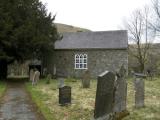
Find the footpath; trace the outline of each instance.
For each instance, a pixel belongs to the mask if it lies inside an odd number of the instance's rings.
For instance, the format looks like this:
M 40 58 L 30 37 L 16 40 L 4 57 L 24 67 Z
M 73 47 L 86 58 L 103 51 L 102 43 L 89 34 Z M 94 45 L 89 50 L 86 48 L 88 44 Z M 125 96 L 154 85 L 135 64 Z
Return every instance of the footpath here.
M 33 102 L 31 100 L 30 96 L 26 90 L 25 87 L 24 82 L 8 82 L 7 85 L 8 83 L 7 89 L 3 97 L 0 102 L 0 120 L 45 120 L 42 114 L 38 112 L 37 108 Z

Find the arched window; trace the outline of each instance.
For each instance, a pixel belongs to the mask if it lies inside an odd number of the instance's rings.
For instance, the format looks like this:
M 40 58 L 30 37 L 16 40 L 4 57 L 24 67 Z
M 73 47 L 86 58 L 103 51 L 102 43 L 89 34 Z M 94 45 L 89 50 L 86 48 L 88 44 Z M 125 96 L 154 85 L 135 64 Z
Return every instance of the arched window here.
M 87 69 L 87 54 L 76 54 L 75 57 L 75 69 Z

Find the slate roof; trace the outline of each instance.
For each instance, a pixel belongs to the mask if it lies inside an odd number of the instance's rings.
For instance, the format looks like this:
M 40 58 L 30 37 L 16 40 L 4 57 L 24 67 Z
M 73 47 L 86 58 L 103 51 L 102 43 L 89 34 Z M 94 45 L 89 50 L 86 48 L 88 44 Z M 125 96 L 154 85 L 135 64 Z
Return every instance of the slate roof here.
M 112 31 L 94 32 L 86 32 L 68 33 L 63 33 L 63 37 L 62 40 L 56 41 L 55 45 L 55 49 L 127 49 L 128 47 L 128 38 L 127 31 L 125 30 L 120 30 L 116 31 Z

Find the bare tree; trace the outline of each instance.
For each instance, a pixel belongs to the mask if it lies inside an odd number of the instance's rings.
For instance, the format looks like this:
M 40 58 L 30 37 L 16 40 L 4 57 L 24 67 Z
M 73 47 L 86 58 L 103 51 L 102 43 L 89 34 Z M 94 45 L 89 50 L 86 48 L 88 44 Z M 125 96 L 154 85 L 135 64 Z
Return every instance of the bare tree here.
M 150 46 L 150 42 L 148 36 L 149 35 L 148 28 L 148 20 L 149 10 L 147 7 L 143 10 L 145 11 L 139 10 L 134 11 L 130 19 L 127 20 L 125 24 L 125 28 L 128 30 L 129 42 L 133 44 L 129 46 L 129 54 L 136 58 L 138 63 L 139 63 L 139 68 L 140 72 L 144 72 L 146 61 L 147 63 L 147 55 L 149 51 Z
M 152 18 L 152 23 L 151 21 L 150 26 L 152 29 L 153 30 L 155 31 L 157 37 L 158 36 L 159 38 L 160 32 L 160 0 L 153 0 L 153 8 L 154 12 Z

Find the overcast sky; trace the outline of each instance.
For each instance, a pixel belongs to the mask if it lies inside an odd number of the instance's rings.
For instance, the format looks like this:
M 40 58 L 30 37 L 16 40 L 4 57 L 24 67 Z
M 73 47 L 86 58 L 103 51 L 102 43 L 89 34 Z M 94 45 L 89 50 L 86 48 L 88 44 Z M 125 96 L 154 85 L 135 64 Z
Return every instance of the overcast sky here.
M 152 3 L 151 2 L 151 0 L 41 0 L 42 2 L 47 4 L 47 10 L 53 14 L 57 14 L 55 22 L 60 23 L 67 24 L 80 27 L 89 29 L 94 31 L 98 31 L 113 30 L 119 29 L 122 24 L 123 19 L 131 14 L 133 10 L 137 9 L 138 8 L 143 8 L 144 5 Z

